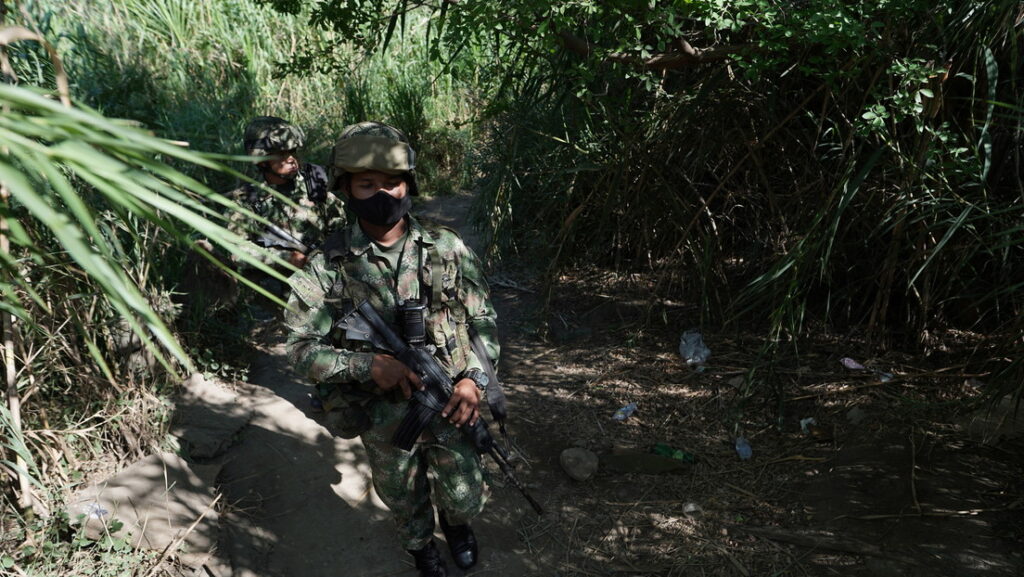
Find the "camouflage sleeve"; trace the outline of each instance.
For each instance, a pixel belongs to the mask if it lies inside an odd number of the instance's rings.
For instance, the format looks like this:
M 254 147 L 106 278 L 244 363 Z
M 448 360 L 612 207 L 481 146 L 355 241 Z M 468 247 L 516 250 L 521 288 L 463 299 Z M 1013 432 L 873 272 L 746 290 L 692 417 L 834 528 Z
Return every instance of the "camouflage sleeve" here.
M 347 220 L 344 208 L 344 202 L 332 193 L 328 192 L 326 199 L 320 209 L 321 213 L 320 217 L 325 238 L 335 231 L 343 229 L 347 225 Z
M 280 267 L 280 263 L 273 260 L 276 258 L 287 262 L 291 251 L 263 247 L 251 241 L 252 236 L 248 217 L 241 213 L 235 212 L 230 215 L 227 225 L 228 230 L 245 239 L 251 240 L 238 246 L 240 251 L 260 262 L 269 266 L 276 266 Z M 237 263 L 239 269 L 244 270 L 249 265 L 233 255 L 232 260 Z
M 335 279 L 336 273 L 327 269 L 322 255 L 317 255 L 305 269 L 294 274 L 289 280 L 292 289 L 285 315 L 285 326 L 288 333 L 286 349 L 290 362 L 297 373 L 308 378 L 315 383 L 361 382 L 367 385 L 367 390 L 375 390 L 370 374 L 373 354 L 338 349 L 332 346 L 330 334 L 333 322 L 332 306 L 324 300 Z
M 458 254 L 461 272 L 461 282 L 459 288 L 459 297 L 467 312 L 467 322 L 479 334 L 489 356 L 497 368 L 500 351 L 500 347 L 497 336 L 496 321 L 496 313 L 491 303 L 489 289 L 484 275 L 482 263 L 472 250 L 462 242 L 458 242 Z M 469 366 L 475 366 L 479 363 L 474 357 Z

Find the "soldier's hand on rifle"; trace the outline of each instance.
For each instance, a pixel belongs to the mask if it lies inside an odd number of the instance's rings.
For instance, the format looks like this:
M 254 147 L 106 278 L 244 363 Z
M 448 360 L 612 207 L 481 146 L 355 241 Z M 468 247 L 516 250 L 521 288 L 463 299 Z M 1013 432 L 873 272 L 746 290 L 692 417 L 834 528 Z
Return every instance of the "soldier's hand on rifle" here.
M 304 267 L 307 262 L 308 258 L 305 254 L 299 251 L 294 251 L 294 249 L 288 257 L 288 262 L 293 266 L 300 269 Z
M 476 423 L 479 413 L 480 392 L 473 380 L 464 378 L 457 382 L 446 406 L 442 411 L 442 417 L 447 417 L 451 423 L 458 427 L 468 423 L 471 426 Z
M 376 354 L 373 359 L 371 366 L 371 378 L 383 391 L 389 391 L 397 387 L 401 388 L 404 398 L 410 398 L 413 388 L 421 390 L 423 385 L 419 377 L 403 363 L 390 355 Z

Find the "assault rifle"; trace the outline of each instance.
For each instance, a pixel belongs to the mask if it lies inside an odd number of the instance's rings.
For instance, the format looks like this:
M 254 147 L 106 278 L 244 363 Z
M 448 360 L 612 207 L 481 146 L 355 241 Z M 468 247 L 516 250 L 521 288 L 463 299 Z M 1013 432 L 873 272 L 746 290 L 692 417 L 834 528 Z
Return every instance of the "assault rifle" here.
M 300 252 L 308 255 L 313 247 L 307 245 L 290 233 L 274 224 L 268 222 L 262 235 L 257 238 L 256 242 L 266 248 L 282 248 Z
M 424 384 L 424 390 L 414 390 L 409 408 L 392 439 L 393 446 L 409 451 L 426 426 L 447 404 L 453 389 L 452 379 L 448 376 L 432 353 L 431 349 L 425 346 L 410 346 L 384 321 L 368 301 L 362 301 L 346 320 L 348 330 L 362 332 L 364 336 L 394 352 L 396 358 L 416 373 Z M 526 499 L 538 515 L 543 515 L 543 509 L 513 474 L 507 450 L 495 441 L 482 417 L 478 417 L 474 425 L 465 424 L 460 428 L 474 446 L 478 454 L 487 454 L 493 459 L 507 479 Z M 357 314 L 364 322 L 360 324 Z

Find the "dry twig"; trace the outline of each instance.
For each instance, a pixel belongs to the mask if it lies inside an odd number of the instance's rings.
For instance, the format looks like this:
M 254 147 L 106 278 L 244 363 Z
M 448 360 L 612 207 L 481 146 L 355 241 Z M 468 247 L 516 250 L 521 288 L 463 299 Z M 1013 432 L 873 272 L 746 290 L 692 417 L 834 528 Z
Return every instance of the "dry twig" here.
M 911 565 L 919 565 L 916 559 L 904 555 L 882 551 L 879 547 L 847 536 L 840 538 L 831 534 L 789 531 L 780 528 L 735 526 L 734 528 L 752 535 L 789 543 L 804 547 L 829 550 L 888 559 Z
M 180 536 L 165 547 L 160 556 L 156 561 L 142 577 L 152 577 L 171 553 L 179 547 L 185 539 L 215 506 L 223 495 L 219 493 L 198 518 Z

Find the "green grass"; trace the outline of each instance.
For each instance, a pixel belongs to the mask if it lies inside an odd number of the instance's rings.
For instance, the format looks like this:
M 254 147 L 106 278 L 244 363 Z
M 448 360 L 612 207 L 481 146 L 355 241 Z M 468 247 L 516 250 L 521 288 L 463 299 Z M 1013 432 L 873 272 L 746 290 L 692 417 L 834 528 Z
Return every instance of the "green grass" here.
M 165 447 L 165 431 L 170 416 L 165 396 L 175 391 L 180 373 L 193 368 L 228 378 L 245 377 L 244 311 L 181 311 L 172 298 L 192 239 L 202 235 L 227 252 L 236 240 L 216 226 L 222 212 L 238 210 L 215 193 L 234 187 L 249 165 L 229 156 L 241 153 L 241 131 L 252 116 L 280 115 L 307 129 L 307 159 L 325 162 L 335 137 L 346 123 L 376 118 L 400 125 L 420 147 L 420 184 L 426 192 L 459 189 L 467 182 L 461 159 L 472 131 L 464 127 L 470 113 L 450 81 L 436 82 L 437 67 L 421 59 L 423 45 L 411 31 L 400 58 L 351 56 L 359 71 L 318 74 L 288 64 L 304 45 L 337 41 L 328 33 L 311 32 L 301 16 L 280 16 L 250 0 L 194 2 L 188 0 L 26 1 L 27 28 L 36 29 L 56 47 L 68 74 L 75 107 L 68 109 L 48 97 L 57 73 L 44 49 L 25 41 L 7 48 L 23 88 L 0 84 L 0 180 L 13 195 L 0 209 L 10 227 L 11 250 L 0 255 L 2 309 L 18 316 L 14 366 L 19 370 L 20 425 L 9 412 L 0 412 L 3 469 L 17 469 L 31 484 L 33 493 L 52 511 L 61 510 L 63 489 L 82 480 L 70 464 L 73 460 L 124 463 Z M 120 542 L 88 543 L 76 538 L 74 528 L 59 515 L 43 522 L 16 504 L 17 483 L 5 483 L 0 499 L 4 522 L 0 548 L 0 573 L 15 565 L 29 575 L 79 574 L 126 575 L 148 571 L 146 554 L 128 553 Z
M 317 32 L 306 25 L 304 15 L 279 15 L 251 0 L 224 0 L 202 3 L 184 0 L 74 1 L 36 3 L 48 36 L 62 38 L 57 44 L 65 58 L 74 93 L 108 116 L 135 119 L 165 138 L 187 142 L 195 150 L 242 154 L 241 133 L 248 120 L 259 115 L 281 116 L 305 128 L 309 139 L 305 153 L 310 161 L 326 163 L 334 139 L 345 124 L 373 119 L 392 123 L 409 133 L 415 144 L 431 142 L 439 145 L 453 140 L 454 123 L 464 123 L 472 113 L 460 95 L 464 89 L 441 77 L 441 65 L 427 61 L 421 25 L 411 27 L 395 52 L 376 56 L 348 55 L 352 68 L 319 73 L 324 63 L 297 59 L 308 48 L 341 41 L 330 32 Z M 434 162 L 435 150 L 420 150 L 427 181 L 459 178 L 459 171 L 443 168 L 451 163 Z M 199 175 L 219 190 L 233 183 L 217 174 Z M 466 184 L 460 180 L 441 186 L 458 189 Z M 436 150 L 436 157 L 451 156 L 450 149 Z

